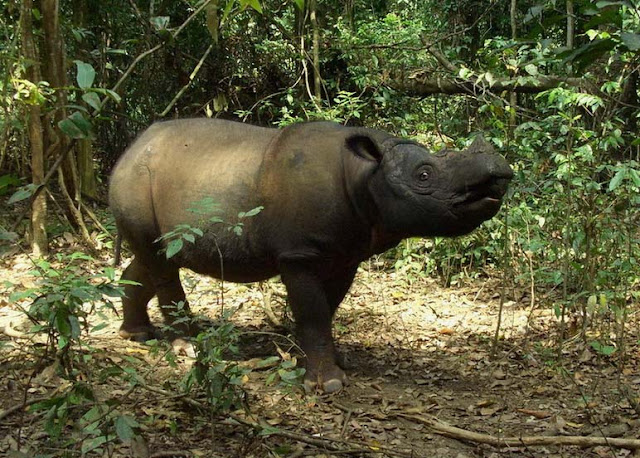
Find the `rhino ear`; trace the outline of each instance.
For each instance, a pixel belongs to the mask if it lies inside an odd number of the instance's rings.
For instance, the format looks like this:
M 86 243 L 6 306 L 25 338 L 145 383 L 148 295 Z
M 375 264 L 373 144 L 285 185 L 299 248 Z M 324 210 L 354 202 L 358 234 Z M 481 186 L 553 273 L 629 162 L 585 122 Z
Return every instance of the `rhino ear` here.
M 346 140 L 347 148 L 357 156 L 368 161 L 381 162 L 383 156 L 381 148 L 375 140 L 366 135 L 359 134 L 350 136 Z

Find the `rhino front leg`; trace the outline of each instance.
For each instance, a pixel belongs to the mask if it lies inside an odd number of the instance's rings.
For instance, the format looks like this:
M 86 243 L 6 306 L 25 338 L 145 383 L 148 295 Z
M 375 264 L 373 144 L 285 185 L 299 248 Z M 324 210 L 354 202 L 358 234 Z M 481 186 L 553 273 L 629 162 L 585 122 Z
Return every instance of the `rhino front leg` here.
M 326 292 L 328 302 L 330 307 L 332 319 L 336 312 L 339 305 L 340 305 L 351 286 L 357 272 L 358 264 L 348 267 L 343 271 L 335 273 L 333 277 L 324 281 L 324 288 Z M 349 365 L 343 354 L 340 351 L 336 350 L 336 364 L 343 369 L 349 369 Z
M 307 262 L 301 261 L 281 263 L 281 276 L 287 290 L 289 300 L 296 323 L 297 335 L 302 349 L 306 357 L 305 387 L 309 390 L 319 385 L 324 392 L 330 393 L 341 390 L 346 382 L 346 376 L 344 372 L 336 363 L 336 353 L 333 340 L 331 326 L 333 309 L 328 300 L 325 285 L 315 268 Z

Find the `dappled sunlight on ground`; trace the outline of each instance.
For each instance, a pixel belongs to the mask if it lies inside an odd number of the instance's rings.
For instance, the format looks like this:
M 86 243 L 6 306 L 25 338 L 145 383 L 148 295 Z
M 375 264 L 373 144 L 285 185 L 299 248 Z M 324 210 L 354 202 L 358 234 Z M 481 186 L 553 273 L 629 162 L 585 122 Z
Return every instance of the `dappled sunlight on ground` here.
M 435 279 L 417 279 L 410 284 L 388 271 L 361 269 L 351 290 L 337 314 L 334 327 L 337 345 L 348 366 L 349 386 L 334 396 L 308 395 L 265 386 L 266 372 L 256 369 L 244 382 L 250 414 L 243 416 L 308 438 L 329 437 L 342 440 L 337 450 L 325 450 L 319 445 L 280 436 L 260 437 L 222 416 L 210 418 L 174 396 L 161 396 L 141 388 L 128 394 L 122 408 L 137 418 L 149 453 L 177 451 L 175 456 L 267 456 L 279 450 L 286 456 L 343 456 L 344 451 L 360 447 L 389 456 L 446 457 L 503 456 L 630 456 L 627 451 L 608 447 L 581 448 L 550 445 L 500 449 L 472 442 L 445 438 L 411 416 L 432 416 L 457 427 L 494 436 L 593 435 L 639 438 L 638 401 L 640 387 L 639 316 L 631 316 L 627 324 L 626 361 L 622 367 L 617 353 L 609 357 L 598 353 L 580 338 L 570 323 L 560 365 L 557 359 L 557 320 L 551 311 L 551 298 L 540 292 L 540 303 L 532 311 L 528 292 L 503 287 L 497 277 L 474 281 L 457 288 L 442 288 Z M 285 337 L 291 325 L 284 307 L 284 289 L 277 281 L 269 282 L 273 314 L 280 323 L 274 326 L 264 311 L 263 294 L 257 285 L 222 284 L 186 271 L 182 276 L 193 311 L 217 322 L 224 308 L 242 334 L 239 351 L 243 360 L 296 352 Z M 43 371 L 32 378 L 29 344 L 23 333 L 28 327 L 17 308 L 3 295 L 0 304 L 0 327 L 11 330 L 2 335 L 2 410 L 21 403 L 25 396 L 46 396 L 60 389 L 57 375 Z M 118 339 L 119 318 L 109 311 L 109 326 L 90 336 L 89 343 L 100 351 L 94 354 L 94 363 L 132 364 L 149 385 L 168 389 L 193 365 L 190 357 L 178 356 L 174 367 L 143 345 Z M 15 445 L 19 426 L 22 441 L 35 450 L 42 439 L 40 425 L 25 414 L 9 416 L 0 428 L 0 453 Z M 34 280 L 26 275 L 29 265 L 24 259 L 5 264 L 3 276 L 14 283 L 29 287 Z M 128 393 L 128 384 L 122 379 L 91 380 L 104 400 Z M 496 357 L 491 357 L 500 301 L 504 290 L 503 312 Z M 115 446 L 116 457 L 131 454 L 136 444 Z M 161 320 L 156 306 L 150 308 L 155 323 Z M 590 332 L 603 328 L 594 322 Z

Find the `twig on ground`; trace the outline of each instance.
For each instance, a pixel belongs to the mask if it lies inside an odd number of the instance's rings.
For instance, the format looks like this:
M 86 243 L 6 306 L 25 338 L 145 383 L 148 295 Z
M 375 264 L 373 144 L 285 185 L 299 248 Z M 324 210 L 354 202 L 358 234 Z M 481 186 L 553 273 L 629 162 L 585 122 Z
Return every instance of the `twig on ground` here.
M 172 450 L 174 451 L 170 451 L 156 452 L 150 455 L 150 458 L 163 458 L 168 457 L 166 458 L 181 457 L 190 457 L 195 455 L 191 452 L 187 450 Z
M 0 412 L 0 421 L 4 420 L 4 419 L 12 414 L 36 403 L 46 401 L 51 397 L 47 396 L 43 397 L 34 398 L 27 400 L 19 404 Z
M 640 439 L 582 436 L 532 436 L 510 437 L 499 437 L 470 431 L 446 424 L 439 420 L 418 415 L 397 414 L 398 417 L 403 418 L 426 425 L 439 434 L 450 438 L 478 443 L 488 444 L 499 448 L 510 447 L 533 446 L 547 445 L 589 447 L 598 446 L 605 446 L 622 448 L 634 450 L 640 448 Z
M 88 205 L 81 201 L 80 203 L 81 207 L 85 210 L 85 212 L 99 229 L 106 235 L 112 239 L 116 239 L 115 238 L 102 224 L 95 214 Z
M 275 314 L 272 307 L 272 289 L 270 285 L 266 282 L 259 282 L 259 288 L 263 298 L 263 309 L 269 320 L 273 326 L 278 327 L 282 327 L 282 322 Z

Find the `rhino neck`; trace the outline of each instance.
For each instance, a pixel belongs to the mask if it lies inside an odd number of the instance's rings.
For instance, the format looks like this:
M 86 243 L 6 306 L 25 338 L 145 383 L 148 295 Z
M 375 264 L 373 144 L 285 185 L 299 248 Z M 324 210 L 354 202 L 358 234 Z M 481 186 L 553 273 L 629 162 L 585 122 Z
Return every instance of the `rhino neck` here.
M 380 224 L 376 224 L 371 228 L 370 251 L 370 255 L 382 253 L 396 246 L 404 238 L 404 236 L 386 231 Z

